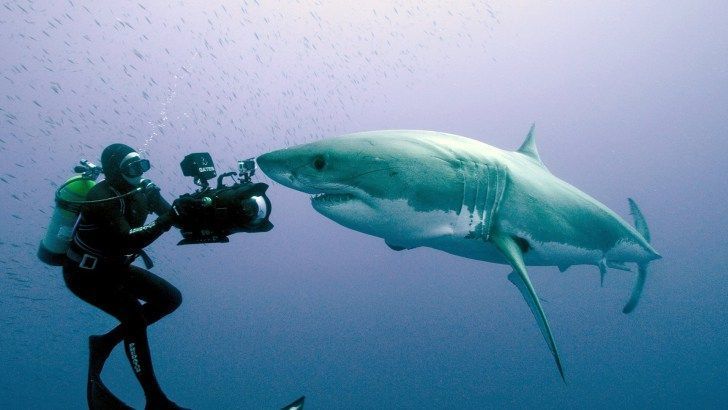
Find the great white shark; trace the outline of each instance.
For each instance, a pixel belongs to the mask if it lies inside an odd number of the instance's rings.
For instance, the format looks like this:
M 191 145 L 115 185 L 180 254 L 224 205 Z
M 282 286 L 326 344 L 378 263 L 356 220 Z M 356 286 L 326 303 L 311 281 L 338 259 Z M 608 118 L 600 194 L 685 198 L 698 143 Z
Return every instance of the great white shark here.
M 573 265 L 596 265 L 603 280 L 608 267 L 630 271 L 625 262 L 637 263 L 638 276 L 630 298 L 622 311 L 629 313 L 636 307 L 645 282 L 648 262 L 661 257 L 650 244 L 650 237 L 646 222 L 636 203 L 630 199 L 629 205 L 636 224 L 634 228 L 603 204 L 549 172 L 539 157 L 532 126 L 523 144 L 515 151 L 506 151 L 473 139 L 446 133 L 415 130 L 389 130 L 355 133 L 269 152 L 256 158 L 258 165 L 271 179 L 283 185 L 312 195 L 311 202 L 315 210 L 345 227 L 384 239 L 387 245 L 396 251 L 425 246 L 472 259 L 510 265 L 514 271 L 507 277 L 519 290 L 528 304 L 551 351 L 561 376 L 565 381 L 564 372 L 551 329 L 525 266 L 556 266 L 562 271 Z

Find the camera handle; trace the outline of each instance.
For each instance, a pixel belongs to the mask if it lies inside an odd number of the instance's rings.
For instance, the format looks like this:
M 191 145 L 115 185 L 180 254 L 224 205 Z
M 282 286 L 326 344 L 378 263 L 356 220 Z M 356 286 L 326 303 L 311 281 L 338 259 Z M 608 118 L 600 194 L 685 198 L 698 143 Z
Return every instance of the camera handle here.
M 237 174 L 236 172 L 226 172 L 228 173 L 224 173 L 218 176 L 217 181 L 217 189 L 219 189 L 225 187 L 225 186 L 223 183 L 223 179 L 226 177 L 231 177 Z

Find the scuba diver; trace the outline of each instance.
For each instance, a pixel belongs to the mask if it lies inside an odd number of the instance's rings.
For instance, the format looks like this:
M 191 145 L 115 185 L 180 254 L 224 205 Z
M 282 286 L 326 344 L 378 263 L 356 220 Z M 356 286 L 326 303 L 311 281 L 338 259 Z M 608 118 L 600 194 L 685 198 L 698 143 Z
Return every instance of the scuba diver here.
M 107 146 L 102 153 L 101 161 L 105 179 L 91 188 L 81 208 L 81 216 L 66 254 L 67 258 L 63 268 L 63 275 L 66 285 L 76 296 L 119 320 L 120 324 L 107 333 L 89 337 L 89 361 L 87 395 L 90 408 L 130 408 L 108 391 L 101 381 L 100 375 L 105 362 L 116 345 L 123 341 L 127 358 L 146 398 L 146 409 L 183 409 L 165 395 L 155 376 L 147 335 L 147 327 L 174 311 L 180 306 L 182 299 L 180 291 L 164 279 L 146 270 L 130 264 L 140 255 L 147 268 L 151 268 L 151 262 L 143 249 L 179 222 L 180 214 L 161 196 L 159 188 L 150 181 L 142 178 L 142 174 L 150 169 L 150 163 L 129 146 L 117 143 Z M 159 216 L 149 224 L 144 223 L 151 212 Z

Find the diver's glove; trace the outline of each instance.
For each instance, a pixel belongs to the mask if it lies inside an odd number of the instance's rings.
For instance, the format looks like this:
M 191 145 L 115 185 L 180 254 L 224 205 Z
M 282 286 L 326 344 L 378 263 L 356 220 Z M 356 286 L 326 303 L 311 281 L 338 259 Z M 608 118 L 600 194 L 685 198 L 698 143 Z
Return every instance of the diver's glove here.
M 166 207 L 167 202 L 163 199 L 161 195 L 160 188 L 149 179 L 142 179 L 139 187 L 146 198 L 148 203 L 152 206 L 152 209 L 157 209 Z
M 184 195 L 174 200 L 172 204 L 172 208 L 177 215 L 182 218 L 189 217 L 193 214 L 195 209 L 199 206 L 200 201 L 188 195 Z
M 174 214 L 174 225 L 179 228 L 188 220 L 196 214 L 195 210 L 199 207 L 199 200 L 194 198 L 191 196 L 186 194 L 174 200 L 170 213 Z
M 161 196 L 160 188 L 149 179 L 142 179 L 139 187 L 146 198 L 148 204 L 154 212 L 159 214 L 158 220 L 155 220 L 155 224 L 159 225 L 164 231 L 168 231 L 172 226 L 177 224 L 176 216 L 171 208 L 168 212 L 160 214 L 159 213 L 158 209 L 164 209 L 169 208 L 168 203 Z
M 160 190 L 160 188 L 149 179 L 142 179 L 140 183 L 140 187 L 146 194 L 154 193 L 156 190 L 157 194 Z
M 173 209 L 170 209 L 168 212 L 164 213 L 158 217 L 155 221 L 155 225 L 159 226 L 159 228 L 166 232 L 173 226 L 177 226 L 178 222 L 177 216 Z

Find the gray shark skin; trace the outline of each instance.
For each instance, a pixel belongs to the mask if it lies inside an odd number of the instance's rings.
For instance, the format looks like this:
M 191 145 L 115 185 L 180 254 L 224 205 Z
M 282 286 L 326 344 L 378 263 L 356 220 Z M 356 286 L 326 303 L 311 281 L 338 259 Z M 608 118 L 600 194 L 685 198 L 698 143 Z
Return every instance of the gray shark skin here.
M 562 365 L 550 327 L 527 272 L 526 266 L 557 266 L 562 271 L 573 265 L 596 265 L 603 277 L 608 267 L 625 270 L 627 262 L 637 263 L 639 275 L 630 300 L 623 310 L 629 314 L 637 305 L 647 273 L 647 262 L 661 257 L 650 245 L 647 225 L 636 203 L 630 199 L 630 207 L 638 229 L 633 228 L 606 206 L 550 173 L 539 158 L 532 127 L 522 146 L 517 151 L 505 151 L 475 140 L 451 134 L 414 130 L 390 130 L 355 133 L 270 152 L 257 158 L 258 165 L 271 179 L 287 187 L 310 194 L 312 205 L 319 213 L 348 228 L 384 239 L 387 245 L 396 251 L 425 246 L 468 258 L 509 265 L 514 269 L 508 278 L 519 290 L 528 304 L 551 351 L 561 376 L 565 380 Z

